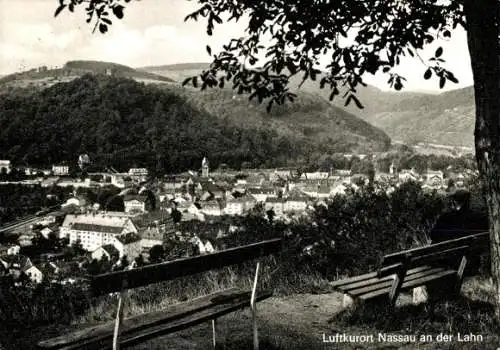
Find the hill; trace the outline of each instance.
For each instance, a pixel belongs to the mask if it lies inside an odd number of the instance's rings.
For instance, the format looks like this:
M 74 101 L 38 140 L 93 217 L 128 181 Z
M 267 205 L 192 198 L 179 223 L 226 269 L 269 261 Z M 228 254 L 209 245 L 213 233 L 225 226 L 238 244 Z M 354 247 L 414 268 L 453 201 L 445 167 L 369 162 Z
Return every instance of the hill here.
M 73 163 L 79 153 L 88 153 L 95 162 L 110 165 L 123 170 L 133 166 L 145 165 L 154 170 L 169 172 L 197 169 L 202 156 L 209 156 L 213 165 L 225 163 L 234 168 L 240 168 L 245 163 L 249 166 L 275 167 L 309 159 L 327 152 L 359 150 L 385 150 L 391 144 L 387 135 L 355 117 L 336 109 L 320 98 L 304 94 L 296 104 L 285 106 L 268 117 L 263 106 L 253 105 L 241 96 L 234 97 L 230 91 L 214 90 L 200 93 L 174 84 L 158 85 L 146 84 L 123 78 L 88 74 L 69 82 L 56 84 L 43 90 L 31 90 L 26 94 L 12 93 L 0 95 L 0 156 L 16 162 L 26 162 L 33 165 L 44 165 L 65 161 Z M 337 133 L 324 132 L 326 126 Z
M 123 77 L 145 82 L 164 83 L 171 83 L 175 81 L 164 76 L 138 70 L 124 65 L 108 62 L 79 60 L 81 61 L 69 61 L 63 67 L 51 68 L 43 66 L 26 71 L 12 74 L 0 77 L 0 92 L 8 90 L 9 88 L 42 87 L 48 87 L 60 82 L 67 82 L 72 80 L 85 74 L 106 74 L 119 77 Z
M 399 92 L 388 92 L 369 85 L 365 87 L 359 87 L 357 95 L 366 108 L 360 110 L 354 104 L 344 107 L 345 101 L 337 96 L 331 103 L 335 106 L 360 117 L 371 124 L 385 131 L 392 139 L 409 143 L 416 143 L 420 142 L 441 145 L 473 147 L 473 132 L 475 115 L 473 87 L 469 87 L 437 94 L 407 91 Z M 185 65 L 172 65 L 153 67 L 146 67 L 140 69 L 168 77 L 177 81 L 181 81 L 190 76 L 196 75 L 209 65 L 207 63 L 197 63 Z M 330 92 L 328 89 L 320 89 L 318 82 L 306 81 L 299 90 L 300 77 L 295 77 L 291 83 L 292 89 L 313 94 L 328 100 Z

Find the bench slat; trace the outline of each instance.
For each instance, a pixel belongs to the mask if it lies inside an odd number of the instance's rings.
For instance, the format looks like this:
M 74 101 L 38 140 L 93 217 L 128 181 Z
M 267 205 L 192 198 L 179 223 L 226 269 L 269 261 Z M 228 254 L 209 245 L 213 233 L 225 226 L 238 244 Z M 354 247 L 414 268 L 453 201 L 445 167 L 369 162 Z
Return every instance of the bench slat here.
M 342 285 L 335 288 L 344 291 L 345 291 L 362 287 L 386 281 L 393 281 L 393 276 L 391 275 L 380 278 L 376 277 L 358 282 L 351 283 L 347 285 Z M 432 269 L 432 266 L 423 266 L 421 267 L 415 268 L 407 271 L 406 278 L 412 275 Z
M 329 283 L 333 288 L 337 288 L 341 286 L 355 282 L 369 280 L 376 276 L 378 274 L 375 272 L 371 272 L 373 273 L 369 273 L 352 277 L 337 280 Z
M 170 327 L 170 325 L 184 325 L 187 321 L 191 322 L 183 328 L 202 322 L 197 319 L 201 316 L 223 311 L 227 313 L 249 306 L 250 298 L 250 292 L 234 288 L 230 289 L 200 297 L 187 302 L 171 306 L 166 309 L 130 317 L 124 320 L 121 334 L 123 339 L 127 339 L 131 337 L 136 337 L 143 332 L 149 332 L 150 329 Z M 38 344 L 38 347 L 44 349 L 99 349 L 111 347 L 113 334 L 113 321 L 108 323 L 90 328 L 80 330 L 54 338 L 43 341 Z M 258 294 L 257 300 L 260 301 L 272 296 L 272 292 L 264 291 Z M 176 330 L 183 329 L 182 327 Z
M 160 325 L 156 327 L 148 329 L 136 335 L 135 334 L 131 337 L 126 337 L 122 343 L 125 346 L 130 346 L 167 334 L 179 331 L 204 322 L 221 317 L 222 316 L 244 308 L 249 307 L 250 299 L 242 301 L 238 301 L 234 303 L 218 304 L 212 309 L 208 309 L 187 318 L 178 320 L 165 325 Z M 261 293 L 257 294 L 255 300 L 258 302 L 266 299 L 272 296 L 272 292 Z
M 345 291 L 349 295 L 357 297 L 364 294 L 370 293 L 370 292 L 382 289 L 386 289 L 390 290 L 390 289 L 394 282 L 392 278 L 387 281 L 382 281 L 362 288 L 358 288 Z M 446 270 L 443 268 L 435 268 L 421 272 L 405 277 L 403 284 L 407 283 L 414 280 L 419 279 L 426 276 L 436 275 Z
M 402 286 L 400 290 L 406 290 L 421 286 L 432 281 L 441 279 L 442 278 L 454 275 L 458 272 L 455 270 L 446 270 L 439 273 L 433 275 L 427 276 L 409 281 L 405 281 Z M 363 300 L 367 300 L 382 296 L 382 295 L 386 294 L 388 295 L 390 291 L 390 287 L 385 288 L 377 290 L 370 293 L 364 294 L 357 297 Z
M 172 261 L 142 267 L 126 271 L 113 272 L 96 276 L 91 279 L 91 292 L 95 296 L 121 291 L 124 285 L 129 289 L 182 277 L 240 263 L 276 253 L 282 250 L 282 240 L 278 238 L 241 247 L 237 247 L 214 253 L 188 258 L 179 259 Z
M 399 263 L 408 255 L 414 258 L 420 256 L 429 254 L 466 245 L 470 245 L 472 247 L 482 246 L 488 244 L 489 232 L 480 233 L 456 239 L 434 244 L 427 246 L 416 248 L 387 255 L 382 260 L 381 266 L 387 266 Z
M 420 264 L 424 263 L 427 264 L 432 262 L 436 262 L 440 260 L 455 258 L 459 258 L 470 249 L 470 246 L 465 245 L 458 247 L 449 249 L 429 254 L 416 257 L 411 260 L 411 264 Z

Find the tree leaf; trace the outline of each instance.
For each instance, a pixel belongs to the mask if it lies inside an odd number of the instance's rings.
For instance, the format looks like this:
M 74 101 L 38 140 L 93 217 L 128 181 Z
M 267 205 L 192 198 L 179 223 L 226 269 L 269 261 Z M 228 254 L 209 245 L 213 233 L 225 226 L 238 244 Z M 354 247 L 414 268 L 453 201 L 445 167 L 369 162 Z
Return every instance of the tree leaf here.
M 192 79 L 192 77 L 190 77 L 186 78 L 182 83 L 182 86 L 186 86 Z
M 441 56 L 443 53 L 443 49 L 442 47 L 438 47 L 435 53 L 435 57 L 437 57 L 437 58 Z
M 364 107 L 359 100 L 354 94 L 351 94 L 352 99 L 356 105 L 359 109 L 364 109 Z
M 212 54 L 212 51 L 210 46 L 208 45 L 206 45 L 206 50 L 209 56 L 213 55 Z
M 59 6 L 56 10 L 54 14 L 54 17 L 57 17 L 63 9 L 68 5 L 65 4 L 63 4 Z
M 439 86 L 441 90 L 445 85 L 446 81 L 446 78 L 443 76 L 440 77 Z
M 124 15 L 123 12 L 124 6 L 120 5 L 115 5 L 112 9 L 112 10 L 114 14 L 118 19 L 122 19 Z
M 424 75 L 424 79 L 428 80 L 429 79 L 431 78 L 432 74 L 432 72 L 430 68 L 428 68 L 425 73 Z
M 448 80 L 452 81 L 452 82 L 457 84 L 458 82 L 459 84 L 459 80 L 455 77 L 453 73 L 449 72 L 448 72 L 447 76 Z
M 347 98 L 345 103 L 344 106 L 348 106 L 350 103 L 352 99 L 353 95 L 351 93 Z
M 103 34 L 105 34 L 108 30 L 108 28 L 106 24 L 102 23 L 99 26 L 99 31 Z

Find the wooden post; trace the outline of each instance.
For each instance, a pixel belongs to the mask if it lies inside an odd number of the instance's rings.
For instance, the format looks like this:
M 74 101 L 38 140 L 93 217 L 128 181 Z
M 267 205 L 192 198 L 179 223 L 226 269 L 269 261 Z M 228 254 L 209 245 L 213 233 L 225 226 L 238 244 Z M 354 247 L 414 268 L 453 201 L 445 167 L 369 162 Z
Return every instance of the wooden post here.
M 409 261 L 411 255 L 407 254 L 404 259 L 403 263 L 402 264 L 398 270 L 395 276 L 395 279 L 390 291 L 389 296 L 389 305 L 390 307 L 394 307 L 402 285 L 403 285 L 404 279 L 406 275 L 408 264 L 408 259 Z
M 258 330 L 257 326 L 256 313 L 256 305 L 255 301 L 256 297 L 256 292 L 258 280 L 259 271 L 260 267 L 260 261 L 258 261 L 256 267 L 253 286 L 251 295 L 251 299 L 250 304 L 252 312 L 253 334 L 253 340 L 254 350 L 258 350 L 259 348 Z
M 123 319 L 123 303 L 125 302 L 126 294 L 126 280 L 124 280 L 124 286 L 121 291 L 119 296 L 117 310 L 115 320 L 115 324 L 113 338 L 113 350 L 119 350 L 120 348 L 120 339 L 121 327 Z
M 122 288 L 120 292 L 116 314 L 114 331 L 113 338 L 113 350 L 120 350 L 120 342 L 121 328 L 123 320 L 123 307 L 127 297 L 127 289 L 128 283 L 126 278 L 123 278 Z M 135 267 L 135 261 L 129 265 L 127 269 L 130 270 Z
M 213 337 L 212 341 L 213 339 L 213 347 L 215 350 L 216 346 L 216 319 L 212 319 L 212 325 Z
M 465 269 L 468 261 L 467 255 L 463 255 L 461 259 L 460 264 L 458 268 L 456 282 L 455 291 L 456 295 L 459 295 L 460 293 L 461 288 L 463 280 L 464 274 Z

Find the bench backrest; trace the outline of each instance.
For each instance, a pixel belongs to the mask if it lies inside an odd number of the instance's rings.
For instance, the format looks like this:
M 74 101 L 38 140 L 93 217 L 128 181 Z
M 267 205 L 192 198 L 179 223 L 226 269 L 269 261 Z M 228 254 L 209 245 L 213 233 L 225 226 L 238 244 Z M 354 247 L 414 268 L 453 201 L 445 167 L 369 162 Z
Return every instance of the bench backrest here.
M 277 253 L 282 250 L 282 239 L 277 238 L 257 243 L 228 249 L 223 251 L 192 257 L 179 259 L 162 263 L 145 266 L 130 270 L 120 271 L 103 274 L 92 277 L 90 283 L 91 294 L 95 296 L 126 290 L 169 280 L 227 266 L 239 264 L 251 260 Z
M 487 247 L 489 243 L 489 232 L 482 232 L 467 236 L 434 244 L 428 246 L 406 250 L 384 256 L 380 265 L 377 276 L 382 277 L 398 272 L 403 264 L 408 270 L 413 267 L 425 265 L 455 257 L 459 258 L 464 255 Z

